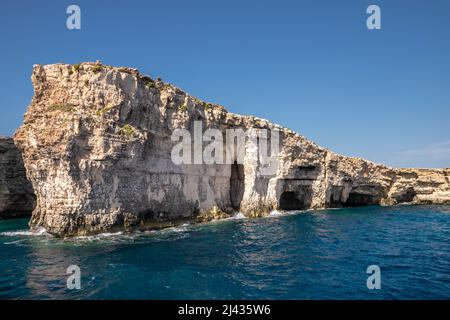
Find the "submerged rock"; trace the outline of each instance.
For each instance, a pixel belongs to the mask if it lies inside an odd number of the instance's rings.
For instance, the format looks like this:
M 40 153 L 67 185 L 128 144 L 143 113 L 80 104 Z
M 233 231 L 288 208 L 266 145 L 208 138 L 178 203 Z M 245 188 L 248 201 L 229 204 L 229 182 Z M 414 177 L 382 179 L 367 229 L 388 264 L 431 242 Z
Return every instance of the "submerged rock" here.
M 0 136 L 0 218 L 8 218 L 26 216 L 30 216 L 34 206 L 35 199 L 32 188 L 31 183 L 26 179 L 25 170 L 23 163 L 21 154 L 11 138 L 3 137 Z
M 275 209 L 290 210 L 382 204 L 390 205 L 404 202 L 415 203 L 445 203 L 450 201 L 450 170 L 393 169 L 361 159 L 341 156 L 319 146 L 290 130 L 263 119 L 230 113 L 224 107 L 201 101 L 173 86 L 142 75 L 135 69 L 106 66 L 96 62 L 77 65 L 59 64 L 34 66 L 32 77 L 35 93 L 22 125 L 16 133 L 14 139 L 22 151 L 27 174 L 34 188 L 37 200 L 30 224 L 32 228 L 43 227 L 49 232 L 61 236 L 95 233 L 117 229 L 151 228 L 172 225 L 178 221 L 195 220 L 210 216 L 211 210 L 225 213 L 213 218 L 239 211 L 250 217 L 265 215 Z M 174 164 L 170 154 L 178 141 L 172 141 L 171 136 L 175 129 L 184 128 L 194 135 L 196 121 L 202 121 L 203 130 L 214 128 L 226 135 L 226 129 L 235 128 L 253 132 L 263 129 L 279 133 L 279 151 L 271 157 L 278 163 L 274 171 L 267 173 L 259 155 L 267 150 L 261 150 L 261 139 L 271 145 L 273 137 L 245 138 L 245 153 L 243 161 L 226 164 Z

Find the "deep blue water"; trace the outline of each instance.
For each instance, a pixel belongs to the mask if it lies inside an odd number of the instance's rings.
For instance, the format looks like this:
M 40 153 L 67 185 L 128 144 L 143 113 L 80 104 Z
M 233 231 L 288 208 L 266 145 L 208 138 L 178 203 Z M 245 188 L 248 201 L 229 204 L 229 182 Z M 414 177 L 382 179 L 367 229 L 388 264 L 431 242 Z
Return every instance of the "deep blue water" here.
M 62 240 L 43 234 L 39 235 L 27 233 L 27 221 L 23 219 L 0 221 L 0 299 L 30 298 L 35 299 L 71 298 L 80 299 L 244 299 L 450 299 L 450 206 L 399 206 L 390 208 L 373 207 L 303 212 L 257 219 L 233 219 L 200 225 L 188 225 L 156 232 L 108 235 Z M 81 290 L 69 290 L 66 286 L 66 270 L 69 265 L 78 265 L 81 269 Z M 367 289 L 367 266 L 376 264 L 381 268 L 381 290 Z

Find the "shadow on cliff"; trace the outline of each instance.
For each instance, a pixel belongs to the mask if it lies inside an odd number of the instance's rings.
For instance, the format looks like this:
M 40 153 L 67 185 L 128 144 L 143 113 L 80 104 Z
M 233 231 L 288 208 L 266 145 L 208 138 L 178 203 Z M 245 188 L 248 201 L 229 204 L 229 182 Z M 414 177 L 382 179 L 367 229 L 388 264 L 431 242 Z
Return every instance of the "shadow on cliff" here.
M 0 219 L 26 217 L 30 217 L 36 205 L 36 196 L 32 184 L 27 178 L 22 153 L 11 138 L 2 138 L 0 145 Z

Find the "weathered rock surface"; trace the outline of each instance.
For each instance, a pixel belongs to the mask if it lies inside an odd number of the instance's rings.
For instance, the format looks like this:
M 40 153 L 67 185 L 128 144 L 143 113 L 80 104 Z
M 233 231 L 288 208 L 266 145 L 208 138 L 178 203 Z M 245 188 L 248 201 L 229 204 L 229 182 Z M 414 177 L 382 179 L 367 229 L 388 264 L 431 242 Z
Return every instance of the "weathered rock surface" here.
M 26 179 L 25 170 L 23 163 L 21 154 L 15 145 L 12 138 L 2 137 L 0 135 L 0 218 L 8 218 L 24 216 L 30 216 L 34 206 L 35 199 L 32 188 L 31 183 Z
M 94 233 L 108 230 L 164 227 L 188 220 L 219 218 L 238 210 L 249 216 L 262 216 L 274 209 L 290 210 L 382 204 L 389 205 L 401 203 L 450 203 L 450 170 L 394 169 L 361 159 L 341 156 L 319 146 L 290 130 L 256 117 L 238 115 L 228 112 L 221 106 L 203 102 L 173 86 L 142 75 L 135 69 L 110 67 L 96 63 L 84 63 L 76 66 L 64 64 L 34 66 L 32 80 L 36 91 L 24 121 L 14 138 L 22 151 L 27 174 L 33 185 L 37 200 L 30 224 L 32 228 L 43 227 L 49 232 L 58 235 L 74 235 Z M 185 128 L 193 133 L 194 121 L 203 121 L 203 129 L 218 128 L 226 137 L 225 128 L 255 128 L 279 131 L 280 151 L 274 156 L 278 161 L 277 170 L 270 175 L 262 175 L 263 166 L 258 156 L 261 145 L 253 139 L 245 138 L 245 156 L 242 164 L 209 165 L 205 164 L 174 164 L 171 158 L 172 147 L 178 143 L 171 140 L 173 129 Z

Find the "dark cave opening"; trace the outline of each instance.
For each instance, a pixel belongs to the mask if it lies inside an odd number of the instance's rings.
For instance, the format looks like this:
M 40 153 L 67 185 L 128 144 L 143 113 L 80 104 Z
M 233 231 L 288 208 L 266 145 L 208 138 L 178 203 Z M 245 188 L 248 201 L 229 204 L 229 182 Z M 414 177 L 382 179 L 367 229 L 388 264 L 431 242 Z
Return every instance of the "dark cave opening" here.
M 296 192 L 292 191 L 286 191 L 282 193 L 280 198 L 279 205 L 280 209 L 285 210 L 303 210 L 309 208 L 311 204 L 312 198 L 311 193 L 309 189 L 302 189 Z
M 396 197 L 397 203 L 408 203 L 413 201 L 417 193 L 416 192 L 414 189 L 415 188 L 409 188 L 404 191 L 404 192 L 400 194 Z
M 244 193 L 244 168 L 243 164 L 238 164 L 236 160 L 231 166 L 230 187 L 230 198 L 233 209 L 238 210 L 240 206 Z
M 347 201 L 345 202 L 345 206 L 348 207 L 356 207 L 361 206 L 374 205 L 379 204 L 379 199 L 376 197 L 372 195 L 365 194 L 353 192 L 351 192 L 348 197 Z

